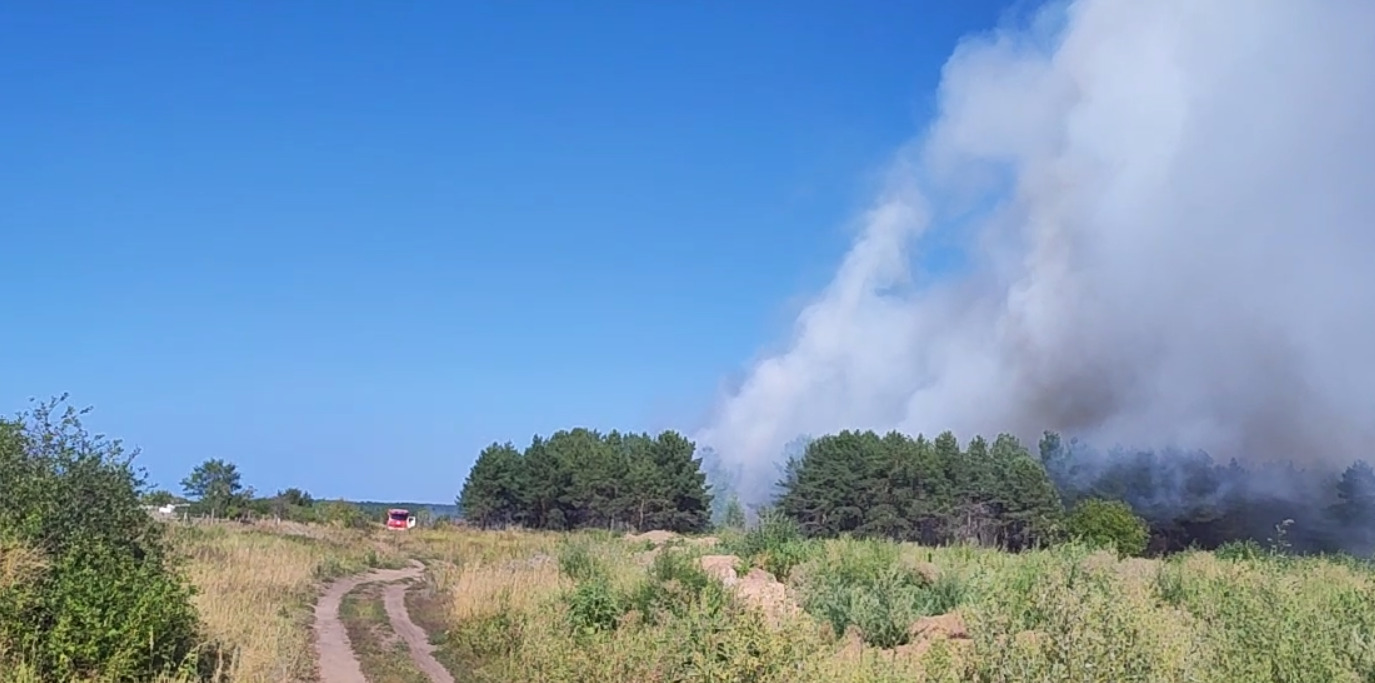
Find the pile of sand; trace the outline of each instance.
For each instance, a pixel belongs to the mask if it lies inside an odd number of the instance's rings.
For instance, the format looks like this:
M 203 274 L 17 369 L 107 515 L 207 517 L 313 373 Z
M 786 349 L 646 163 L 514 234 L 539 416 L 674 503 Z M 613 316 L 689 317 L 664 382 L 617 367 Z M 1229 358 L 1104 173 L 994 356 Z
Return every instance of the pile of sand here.
M 701 566 L 706 573 L 732 591 L 741 602 L 762 611 L 771 622 L 777 623 L 783 619 L 800 614 L 801 610 L 788 593 L 787 588 L 770 573 L 762 569 L 753 568 L 742 579 L 735 568 L 741 562 L 735 555 L 708 555 L 700 558 Z

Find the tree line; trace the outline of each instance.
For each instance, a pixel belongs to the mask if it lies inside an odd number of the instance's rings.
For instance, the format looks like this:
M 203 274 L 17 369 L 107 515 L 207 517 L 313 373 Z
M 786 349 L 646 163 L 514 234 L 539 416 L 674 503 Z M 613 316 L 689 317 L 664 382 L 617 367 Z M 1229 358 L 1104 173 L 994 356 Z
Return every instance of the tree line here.
M 932 438 L 892 432 L 844 431 L 793 443 L 770 507 L 816 538 L 848 534 L 939 544 L 966 541 L 1015 549 L 1071 538 L 1087 529 L 1115 528 L 1134 539 L 1140 524 L 1142 550 L 1169 552 L 1191 547 L 1210 549 L 1235 540 L 1281 544 L 1296 552 L 1346 551 L 1361 554 L 1375 552 L 1375 471 L 1365 462 L 1355 462 L 1339 474 L 1285 465 L 1246 468 L 1235 461 L 1220 465 L 1203 452 L 1098 450 L 1048 431 L 1033 451 L 1012 435 L 976 436 L 963 445 L 949 430 Z M 731 491 L 707 485 L 708 471 L 718 483 L 726 478 L 708 451 L 705 465 L 692 442 L 671 431 L 654 438 L 646 434 L 601 433 L 581 428 L 535 438 L 523 452 L 509 443 L 494 443 L 482 451 L 463 485 L 458 504 L 467 521 L 485 527 L 515 525 L 546 529 L 593 527 L 700 531 L 715 523 L 727 526 L 743 525 L 743 510 Z
M 457 503 L 466 521 L 485 528 L 510 525 L 557 530 L 590 527 L 643 530 L 662 529 L 686 533 L 704 530 L 710 526 L 712 498 L 694 444 L 673 430 L 657 435 L 610 432 L 605 434 L 584 428 L 558 431 L 547 438 L 536 436 L 522 452 L 510 443 L 493 443 L 480 453 L 462 487 Z
M 213 458 L 200 463 L 181 482 L 182 496 L 163 489 L 145 491 L 140 498 L 143 505 L 160 507 L 171 504 L 188 515 L 230 520 L 275 519 L 306 523 L 322 523 L 353 528 L 362 528 L 380 523 L 389 504 L 317 499 L 304 489 L 291 486 L 268 496 L 259 496 L 253 488 L 243 484 L 241 475 L 236 464 L 219 458 Z M 414 510 L 421 527 L 445 522 L 445 516 L 429 514 L 424 509 Z
M 834 536 L 844 533 L 940 544 L 963 540 L 1012 548 L 1023 548 L 1053 537 L 1062 522 L 1062 499 L 1043 466 L 1014 436 L 1000 435 L 991 443 L 977 436 L 963 450 L 953 434 L 947 431 L 932 439 L 893 432 L 881 436 L 871 431 L 845 431 L 810 442 L 801 457 L 789 459 L 776 503 L 778 510 L 797 521 L 806 533 L 816 536 Z

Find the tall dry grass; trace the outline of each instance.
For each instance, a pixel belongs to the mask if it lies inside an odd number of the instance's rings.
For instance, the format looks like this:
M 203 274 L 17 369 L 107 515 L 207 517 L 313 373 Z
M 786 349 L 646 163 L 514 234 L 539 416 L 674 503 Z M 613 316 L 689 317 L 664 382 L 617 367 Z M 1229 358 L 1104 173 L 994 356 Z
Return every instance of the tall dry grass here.
M 198 592 L 194 599 L 208 635 L 232 655 L 228 670 L 231 683 L 255 683 L 309 681 L 314 676 L 314 655 L 310 637 L 313 604 L 322 581 L 373 567 L 399 565 L 399 556 L 383 542 L 385 533 L 296 524 L 253 526 L 224 524 L 177 527 L 172 535 L 177 548 L 188 558 L 186 569 Z
M 170 537 L 177 554 L 184 560 L 182 568 L 198 592 L 193 598 L 207 637 L 226 655 L 219 664 L 228 683 L 277 683 L 314 680 L 314 657 L 310 636 L 313 603 L 322 581 L 375 566 L 399 566 L 399 556 L 380 530 L 373 532 L 298 524 L 264 525 L 171 523 Z M 38 556 L 9 546 L 0 549 L 0 591 L 10 582 L 21 580 L 37 568 Z M 0 683 L 32 683 L 40 679 L 20 662 L 0 669 Z M 7 656 L 0 642 L 0 661 L 22 661 L 22 654 Z

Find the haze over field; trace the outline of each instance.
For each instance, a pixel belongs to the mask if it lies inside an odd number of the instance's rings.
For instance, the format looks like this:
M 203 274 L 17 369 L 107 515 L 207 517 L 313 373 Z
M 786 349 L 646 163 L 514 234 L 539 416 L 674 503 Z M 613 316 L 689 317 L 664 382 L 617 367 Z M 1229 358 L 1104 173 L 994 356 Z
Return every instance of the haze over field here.
M 1046 7 L 1031 23 L 964 40 L 944 68 L 938 118 L 893 163 L 887 188 L 859 220 L 858 234 L 828 287 L 803 310 L 785 350 L 759 360 L 694 438 L 714 450 L 745 500 L 760 501 L 776 478 L 785 445 L 799 436 L 853 428 L 967 435 L 1011 431 L 1031 441 L 1048 428 L 1106 443 L 1204 448 L 1218 459 L 1344 464 L 1365 455 L 1373 434 L 1375 322 L 1363 306 L 1374 292 L 1375 126 L 1368 114 L 1375 101 L 1375 4 L 1351 0 L 1313 3 L 1260 0 L 1080 1 Z M 958 276 L 936 279 L 912 267 L 925 248 L 957 244 L 967 257 Z

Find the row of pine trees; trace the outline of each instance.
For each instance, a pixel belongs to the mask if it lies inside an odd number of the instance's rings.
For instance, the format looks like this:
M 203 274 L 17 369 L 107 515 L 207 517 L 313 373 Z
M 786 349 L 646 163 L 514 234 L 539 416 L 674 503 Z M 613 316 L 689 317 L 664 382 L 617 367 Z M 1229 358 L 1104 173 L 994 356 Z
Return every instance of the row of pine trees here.
M 894 432 L 881 436 L 873 432 L 845 431 L 810 442 L 801 458 L 790 460 L 777 502 L 779 510 L 799 523 L 809 535 L 828 536 L 849 533 L 937 544 L 965 540 L 1013 548 L 1025 547 L 1050 538 L 1060 525 L 1062 508 L 1060 496 L 1042 464 L 1014 436 L 1000 435 L 992 443 L 975 436 L 964 450 L 950 431 L 931 439 Z
M 1063 528 L 1066 508 L 1090 498 L 1124 501 L 1150 524 L 1153 550 L 1166 552 L 1193 546 L 1212 548 L 1229 541 L 1270 539 L 1285 519 L 1287 543 L 1298 552 L 1346 550 L 1364 555 L 1375 550 L 1375 472 L 1364 462 L 1354 463 L 1338 476 L 1282 464 L 1244 468 L 1234 461 L 1220 465 L 1203 452 L 1100 452 L 1047 432 L 1034 454 L 1014 436 L 976 437 L 963 446 L 950 431 L 934 437 L 847 431 L 795 444 L 772 504 L 811 536 L 830 537 L 847 533 L 937 544 L 964 541 L 1019 549 L 1055 539 Z M 693 443 L 672 430 L 656 436 L 576 429 L 535 438 L 522 452 L 509 443 L 491 445 L 480 454 L 465 483 L 458 502 L 467 521 L 486 527 L 515 525 L 552 530 L 587 528 L 697 532 L 711 527 L 713 508 L 728 526 L 742 523 L 738 501 L 708 487 L 703 460 Z
M 871 432 L 845 432 L 810 441 L 801 457 L 790 460 L 776 505 L 779 511 L 797 521 L 810 536 L 834 536 L 844 532 L 938 543 L 961 539 L 1013 547 L 1027 546 L 1049 535 L 1057 526 L 1061 500 L 1044 467 L 1014 437 L 1002 435 L 991 443 L 975 437 L 964 450 L 948 431 L 932 440 L 895 433 L 881 437 Z M 579 428 L 537 438 L 522 452 L 509 443 L 491 445 L 479 454 L 458 499 L 466 520 L 484 527 L 516 525 L 544 529 L 602 528 L 694 532 L 710 527 L 713 498 L 693 442 L 670 430 L 657 435 L 606 433 Z
M 580 428 L 558 432 L 547 438 L 538 437 L 522 452 L 509 443 L 493 444 L 480 453 L 459 496 L 459 505 L 466 520 L 484 527 L 518 525 L 530 528 L 559 530 L 589 527 L 638 530 L 663 529 L 687 534 L 709 528 L 712 499 L 694 444 L 676 432 L 666 431 L 658 435 L 606 433 Z

